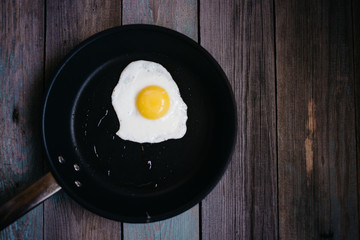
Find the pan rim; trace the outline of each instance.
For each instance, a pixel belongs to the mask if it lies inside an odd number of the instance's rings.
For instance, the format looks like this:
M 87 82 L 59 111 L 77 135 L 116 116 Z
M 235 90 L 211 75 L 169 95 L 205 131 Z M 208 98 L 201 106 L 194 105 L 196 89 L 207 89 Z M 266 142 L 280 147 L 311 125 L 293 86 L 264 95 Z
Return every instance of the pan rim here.
M 87 209 L 103 217 L 119 221 L 133 223 L 141 223 L 158 221 L 175 216 L 189 209 L 194 206 L 207 196 L 215 187 L 219 182 L 225 173 L 232 158 L 234 151 L 237 138 L 237 131 L 238 127 L 237 116 L 237 110 L 236 103 L 232 88 L 226 75 L 221 67 L 210 53 L 198 43 L 187 36 L 173 30 L 163 27 L 145 24 L 129 24 L 110 28 L 95 34 L 86 39 L 76 46 L 67 54 L 54 75 L 51 79 L 51 82 L 46 92 L 46 95 L 43 106 L 42 119 L 42 135 L 43 143 L 47 158 L 50 165 L 50 170 L 57 181 L 69 196 L 82 206 Z M 113 34 L 119 31 L 126 31 L 128 30 L 147 30 L 156 31 L 172 35 L 190 44 L 194 48 L 198 50 L 215 66 L 217 71 L 221 74 L 223 81 L 227 88 L 229 94 L 232 101 L 234 118 L 233 119 L 233 132 L 231 141 L 232 145 L 228 153 L 228 156 L 224 156 L 224 167 L 213 176 L 212 181 L 207 184 L 207 188 L 192 197 L 192 201 L 177 208 L 159 215 L 153 216 L 150 220 L 136 217 L 120 216 L 102 210 L 93 206 L 83 199 L 78 197 L 70 187 L 64 182 L 63 177 L 57 170 L 57 167 L 53 161 L 47 146 L 47 141 L 45 125 L 46 110 L 49 97 L 54 84 L 68 62 L 79 52 L 88 45 L 102 37 Z

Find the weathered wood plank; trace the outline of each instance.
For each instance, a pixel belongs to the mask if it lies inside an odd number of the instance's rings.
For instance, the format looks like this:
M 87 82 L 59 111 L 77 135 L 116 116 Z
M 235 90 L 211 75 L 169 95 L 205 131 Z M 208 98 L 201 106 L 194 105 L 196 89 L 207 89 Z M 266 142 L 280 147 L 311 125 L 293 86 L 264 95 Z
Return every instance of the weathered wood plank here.
M 183 33 L 197 41 L 198 37 L 198 30 L 197 26 L 198 22 L 197 15 L 197 1 L 195 0 L 166 1 L 162 0 L 148 1 L 134 0 L 123 0 L 123 24 L 133 24 L 138 23 L 153 24 L 171 28 Z M 133 239 L 199 239 L 199 209 L 197 205 L 194 208 L 178 216 L 167 220 L 149 224 L 124 224 L 124 240 Z
M 46 2 L 46 60 L 45 64 L 46 76 L 47 81 L 53 73 L 63 57 L 74 47 L 83 40 L 95 33 L 110 27 L 116 26 L 121 24 L 121 1 L 112 1 L 90 0 L 83 1 L 67 0 L 52 0 Z M 68 197 L 65 193 L 61 193 L 44 203 L 44 222 L 45 220 L 44 235 L 44 239 L 121 239 L 121 223 L 108 220 L 91 213 L 79 206 Z
M 202 233 L 203 239 L 277 239 L 278 235 L 277 228 L 277 215 L 276 126 L 275 81 L 274 48 L 273 1 L 226 1 L 214 0 L 200 2 L 200 34 L 201 44 L 213 54 L 225 71 L 232 85 L 238 106 L 238 136 L 236 148 L 232 161 L 226 174 L 214 191 L 203 201 L 202 210 Z
M 356 114 L 355 118 L 356 126 L 356 148 L 357 164 L 358 168 L 357 172 L 358 178 L 358 188 L 360 185 L 360 129 L 360 30 L 358 26 L 360 25 L 360 1 L 352 1 L 352 6 L 353 28 L 353 42 L 354 50 L 353 48 L 354 54 L 354 73 L 355 95 L 355 110 Z M 358 216 L 360 219 L 360 191 L 358 191 Z
M 198 31 L 197 0 L 180 0 L 176 1 L 166 0 L 132 0 L 134 1 L 127 0 L 123 0 L 123 24 L 136 24 L 134 23 L 153 24 L 158 25 L 173 29 L 178 31 L 197 41 L 198 39 Z
M 171 218 L 163 221 L 159 221 L 154 223 L 144 224 L 124 224 L 124 240 L 151 240 L 158 239 L 181 240 L 185 240 L 199 239 L 199 208 L 197 204 L 196 206 L 184 213 L 176 217 Z
M 0 204 L 3 204 L 12 197 L 27 187 L 43 174 L 43 162 L 41 152 L 41 103 L 43 87 L 43 51 L 44 47 L 43 34 L 43 3 L 39 0 L 16 1 L 1 1 L 0 6 L 0 15 L 1 19 L 0 36 L 0 134 Z M 0 239 L 42 239 L 43 214 L 42 207 L 40 206 L 30 212 L 0 233 Z
M 355 121 L 353 67 L 352 27 L 351 12 L 351 1 L 287 1 L 275 0 L 276 22 L 276 60 L 277 70 L 278 132 L 279 212 L 279 234 L 281 239 L 318 239 L 322 238 L 341 239 L 359 239 L 355 137 Z

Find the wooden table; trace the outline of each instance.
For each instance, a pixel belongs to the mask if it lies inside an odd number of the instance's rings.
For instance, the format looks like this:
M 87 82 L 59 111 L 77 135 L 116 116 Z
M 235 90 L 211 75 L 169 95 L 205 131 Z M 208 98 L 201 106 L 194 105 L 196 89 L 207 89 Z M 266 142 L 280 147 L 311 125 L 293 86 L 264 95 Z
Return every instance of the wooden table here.
M 81 0 L 9 0 L 0 2 L 1 23 L 0 33 L 0 205 L 41 177 L 48 169 L 41 143 L 41 113 L 43 96 L 52 75 L 66 53 L 85 38 L 104 29 L 124 24 L 145 23 L 165 26 L 186 34 L 207 49 L 219 62 L 229 78 L 237 101 L 239 126 L 236 149 L 230 166 L 219 184 L 202 202 L 183 214 L 167 220 L 150 224 L 129 224 L 111 221 L 95 215 L 80 207 L 63 192 L 57 194 L 30 212 L 0 233 L 0 239 L 221 239 L 359 239 L 359 221 L 360 147 L 360 30 L 360 2 L 355 0 L 330 1 L 310 0 L 189 0 L 169 1 L 125 0 L 121 1 Z

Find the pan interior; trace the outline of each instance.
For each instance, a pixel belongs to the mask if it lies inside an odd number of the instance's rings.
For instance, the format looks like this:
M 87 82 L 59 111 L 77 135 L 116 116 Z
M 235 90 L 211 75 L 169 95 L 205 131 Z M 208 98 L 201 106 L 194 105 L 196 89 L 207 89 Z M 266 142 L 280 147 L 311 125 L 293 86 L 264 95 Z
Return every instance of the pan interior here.
M 214 141 L 211 137 L 211 129 L 215 128 L 213 112 L 207 105 L 214 105 L 213 98 L 209 98 L 197 79 L 198 75 L 195 70 L 172 58 L 162 55 L 139 55 L 126 58 L 115 58 L 105 63 L 93 72 L 84 83 L 74 105 L 72 127 L 73 143 L 76 147 L 79 160 L 85 171 L 99 182 L 103 187 L 120 194 L 127 194 L 135 196 L 158 194 L 175 188 L 202 171 L 201 166 L 207 163 L 204 157 Z M 179 87 L 182 97 L 188 106 L 187 133 L 182 139 L 169 140 L 160 143 L 148 144 L 142 144 L 123 140 L 115 134 L 120 126 L 111 102 L 111 94 L 119 79 L 120 74 L 127 64 L 137 59 L 144 59 L 161 63 L 172 75 Z

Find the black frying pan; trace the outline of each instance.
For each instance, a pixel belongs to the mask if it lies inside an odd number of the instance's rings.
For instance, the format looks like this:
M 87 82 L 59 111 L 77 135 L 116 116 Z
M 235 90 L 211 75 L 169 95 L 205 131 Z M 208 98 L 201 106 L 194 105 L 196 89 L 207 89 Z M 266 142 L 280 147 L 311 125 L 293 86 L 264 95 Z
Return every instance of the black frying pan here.
M 177 32 L 161 27 L 146 25 L 128 25 L 110 29 L 96 34 L 79 45 L 67 58 L 54 77 L 45 101 L 43 115 L 43 136 L 45 149 L 49 160 L 52 174 L 63 189 L 82 206 L 97 214 L 114 220 L 138 223 L 156 221 L 174 216 L 192 207 L 207 195 L 220 179 L 228 165 L 234 146 L 237 126 L 235 101 L 226 76 L 215 60 L 199 45 L 189 38 Z M 111 103 L 111 94 L 123 69 L 131 62 L 140 59 L 153 61 L 161 64 L 168 70 L 179 87 L 180 93 L 188 108 L 187 132 L 183 138 L 155 144 L 141 144 L 123 140 L 114 134 L 120 126 Z

